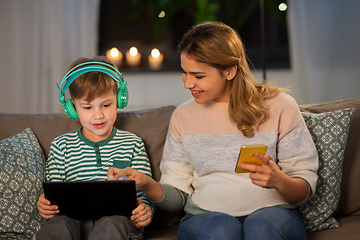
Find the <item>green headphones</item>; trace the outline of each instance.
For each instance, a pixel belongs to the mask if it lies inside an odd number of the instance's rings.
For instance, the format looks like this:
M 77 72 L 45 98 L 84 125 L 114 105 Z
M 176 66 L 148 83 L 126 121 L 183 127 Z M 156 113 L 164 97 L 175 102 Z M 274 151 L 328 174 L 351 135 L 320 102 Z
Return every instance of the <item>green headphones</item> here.
M 117 107 L 121 109 L 127 106 L 128 101 L 128 97 L 127 82 L 123 78 L 120 72 L 114 67 L 109 64 L 102 62 L 85 62 L 87 63 L 80 64 L 71 69 L 64 77 L 60 84 L 60 88 L 58 84 L 57 86 L 59 91 L 59 100 L 63 105 L 65 112 L 70 119 L 78 119 L 78 115 L 73 104 L 71 99 L 67 99 L 65 102 L 65 93 L 68 88 L 75 79 L 79 76 L 84 73 L 91 72 L 101 72 L 106 74 L 112 78 L 115 81 L 119 83 L 119 89 L 117 95 Z

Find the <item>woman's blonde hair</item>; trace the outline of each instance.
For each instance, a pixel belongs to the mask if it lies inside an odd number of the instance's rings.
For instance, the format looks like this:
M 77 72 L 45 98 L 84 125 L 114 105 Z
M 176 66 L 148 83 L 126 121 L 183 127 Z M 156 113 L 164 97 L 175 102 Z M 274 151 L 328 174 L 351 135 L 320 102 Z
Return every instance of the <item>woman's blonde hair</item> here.
M 265 104 L 265 100 L 275 97 L 279 92 L 284 90 L 265 82 L 260 84 L 253 82 L 252 75 L 247 60 L 243 43 L 240 37 L 234 29 L 220 22 L 206 22 L 192 27 L 184 36 L 178 48 L 180 53 L 184 53 L 196 59 L 196 61 L 207 64 L 219 70 L 220 74 L 225 70 L 229 69 L 235 66 L 237 67 L 237 73 L 230 83 L 231 91 L 229 106 L 229 113 L 231 120 L 237 124 L 237 128 L 242 132 L 245 137 L 253 137 L 257 128 L 267 119 L 267 107 Z

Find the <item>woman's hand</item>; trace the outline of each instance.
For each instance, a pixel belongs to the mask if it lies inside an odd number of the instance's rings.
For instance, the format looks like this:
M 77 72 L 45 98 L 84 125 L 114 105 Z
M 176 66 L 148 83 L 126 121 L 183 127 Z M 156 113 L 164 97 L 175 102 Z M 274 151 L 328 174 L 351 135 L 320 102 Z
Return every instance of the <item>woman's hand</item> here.
M 37 203 L 38 209 L 40 216 L 46 219 L 49 219 L 55 216 L 55 215 L 59 213 L 58 206 L 55 205 L 51 205 L 50 201 L 46 200 L 44 194 L 42 194 L 42 196 L 41 194 Z
M 108 180 L 116 180 L 124 178 L 124 179 L 133 180 L 135 181 L 137 188 L 137 189 L 142 190 L 148 183 L 151 179 L 150 177 L 130 167 L 128 167 L 124 169 L 119 169 L 114 167 L 110 167 L 108 170 L 107 175 Z
M 140 190 L 151 200 L 155 202 L 159 201 L 162 199 L 163 193 L 162 188 L 155 180 L 148 176 L 130 167 L 128 167 L 124 169 L 119 169 L 114 167 L 110 167 L 108 170 L 107 174 L 108 180 L 116 180 L 122 177 L 128 177 L 125 179 L 130 180 L 134 180 L 136 184 L 138 190 Z
M 249 176 L 253 183 L 261 187 L 268 188 L 278 188 L 278 186 L 286 175 L 279 168 L 273 159 L 271 155 L 266 155 L 258 153 L 254 155 L 262 161 L 262 165 L 261 166 L 257 166 L 252 164 L 241 163 L 241 168 L 244 169 L 251 171 L 250 175 Z
M 130 219 L 132 221 L 136 228 L 138 228 L 145 227 L 149 225 L 151 221 L 151 212 L 147 205 L 144 203 L 142 203 L 140 198 L 136 201 L 138 201 L 138 207 L 133 210 L 132 213 L 133 214 Z
M 276 189 L 279 193 L 285 200 L 291 204 L 296 204 L 300 203 L 304 200 L 307 195 L 308 191 L 308 185 L 304 179 L 298 178 L 292 178 L 290 177 L 280 170 L 278 166 L 275 162 L 271 155 L 266 155 L 258 153 L 254 155 L 262 161 L 262 165 L 258 166 L 250 164 L 242 163 L 238 166 L 251 172 L 249 176 L 253 184 L 265 188 L 272 188 Z

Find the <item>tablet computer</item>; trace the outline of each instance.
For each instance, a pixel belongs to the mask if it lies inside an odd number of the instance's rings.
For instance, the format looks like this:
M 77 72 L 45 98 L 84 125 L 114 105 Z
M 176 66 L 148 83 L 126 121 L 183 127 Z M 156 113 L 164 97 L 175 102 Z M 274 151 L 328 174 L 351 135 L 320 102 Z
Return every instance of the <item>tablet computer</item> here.
M 135 181 L 131 180 L 114 180 L 110 181 L 77 181 L 55 182 L 43 182 L 43 186 L 45 198 L 50 201 L 52 205 L 57 205 L 59 208 L 59 214 L 80 220 L 97 220 L 104 216 L 120 215 L 125 216 L 130 218 L 132 212 L 137 206 L 137 202 Z

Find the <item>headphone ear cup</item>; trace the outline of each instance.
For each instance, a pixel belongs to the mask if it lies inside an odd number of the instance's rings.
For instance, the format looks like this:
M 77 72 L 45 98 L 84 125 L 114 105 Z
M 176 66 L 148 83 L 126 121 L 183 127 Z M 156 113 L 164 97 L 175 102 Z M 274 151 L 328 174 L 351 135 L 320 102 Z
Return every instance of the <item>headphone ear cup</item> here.
M 128 102 L 128 91 L 126 88 L 125 90 L 119 89 L 117 96 L 117 107 L 121 109 L 127 106 Z
M 79 118 L 72 101 L 71 99 L 67 99 L 63 105 L 63 107 L 65 111 L 65 112 L 70 119 L 77 119 Z
M 128 102 L 128 97 L 127 82 L 125 80 L 121 80 L 123 81 L 119 84 L 119 88 L 117 96 L 117 107 L 121 109 L 127 106 Z

